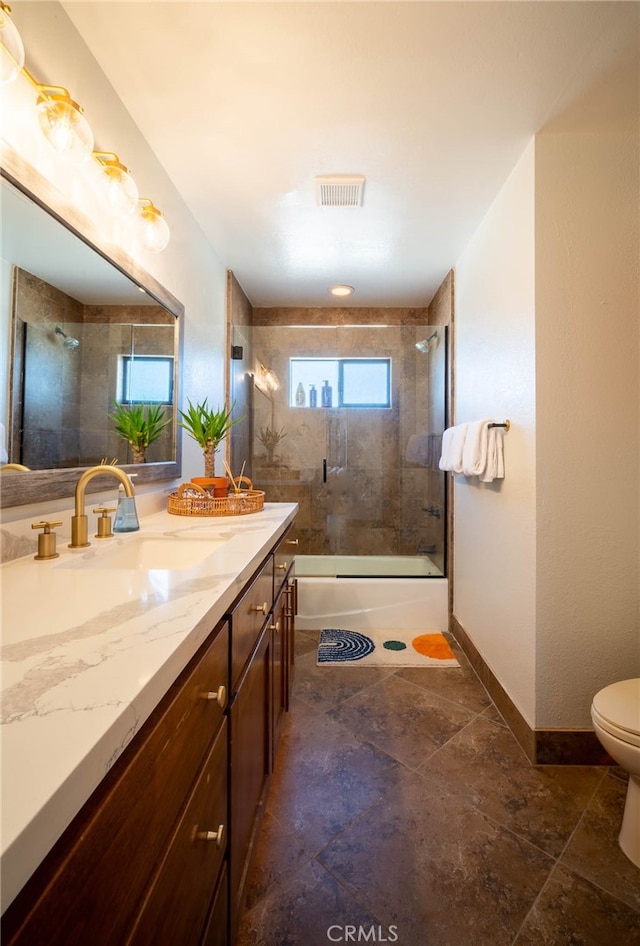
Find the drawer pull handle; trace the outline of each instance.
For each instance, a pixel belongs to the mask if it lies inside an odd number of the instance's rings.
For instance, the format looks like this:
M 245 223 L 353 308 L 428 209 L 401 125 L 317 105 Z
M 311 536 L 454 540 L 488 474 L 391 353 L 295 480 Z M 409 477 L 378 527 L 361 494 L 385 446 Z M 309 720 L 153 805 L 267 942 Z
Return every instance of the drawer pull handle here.
M 224 831 L 224 825 L 220 824 L 217 831 L 199 831 L 196 826 L 195 835 L 195 839 L 210 842 L 215 841 L 218 848 L 222 847 Z
M 268 614 L 267 613 L 268 607 L 267 602 L 265 602 L 261 605 L 250 606 L 250 611 L 260 612 L 264 615 Z
M 288 569 L 288 564 L 289 563 L 285 562 L 282 564 L 278 564 L 276 567 L 277 569 L 285 571 Z
M 224 708 L 226 701 L 226 688 L 224 685 L 220 685 L 216 691 L 209 691 L 204 695 L 206 700 L 214 701 L 222 708 Z
M 276 631 L 274 632 L 279 633 L 280 629 L 280 621 L 276 621 L 276 623 L 270 625 L 270 629 Z
M 296 538 L 297 539 L 291 539 L 286 541 L 286 544 L 291 545 L 298 546 L 299 542 L 300 541 Z

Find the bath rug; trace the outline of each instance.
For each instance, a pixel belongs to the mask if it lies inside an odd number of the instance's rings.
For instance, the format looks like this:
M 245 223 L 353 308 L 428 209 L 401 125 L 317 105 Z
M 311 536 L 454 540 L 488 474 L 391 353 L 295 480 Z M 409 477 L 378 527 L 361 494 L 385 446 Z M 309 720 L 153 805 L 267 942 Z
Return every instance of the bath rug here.
M 402 667 L 407 666 L 456 667 L 460 666 L 444 635 L 436 632 L 424 633 L 413 631 L 381 631 L 373 630 L 361 631 L 345 629 L 328 628 L 321 630 L 317 655 L 317 665 L 322 666 L 348 665 Z

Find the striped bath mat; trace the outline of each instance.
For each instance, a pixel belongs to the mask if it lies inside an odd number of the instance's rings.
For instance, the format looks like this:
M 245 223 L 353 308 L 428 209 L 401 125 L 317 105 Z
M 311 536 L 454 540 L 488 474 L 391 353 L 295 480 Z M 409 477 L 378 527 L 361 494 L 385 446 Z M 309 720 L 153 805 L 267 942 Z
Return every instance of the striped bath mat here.
M 333 665 L 386 666 L 393 667 L 416 666 L 445 667 L 456 667 L 460 666 L 444 635 L 436 632 L 424 633 L 413 631 L 364 631 L 328 628 L 321 630 L 317 655 L 317 664 L 323 666 Z

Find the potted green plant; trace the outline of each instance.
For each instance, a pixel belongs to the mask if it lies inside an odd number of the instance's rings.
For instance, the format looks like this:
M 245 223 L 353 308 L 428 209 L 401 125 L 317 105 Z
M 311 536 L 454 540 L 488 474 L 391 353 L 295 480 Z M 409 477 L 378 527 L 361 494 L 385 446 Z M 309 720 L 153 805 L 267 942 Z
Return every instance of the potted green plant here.
M 132 446 L 133 463 L 144 463 L 146 458 L 146 450 L 148 446 L 159 438 L 162 432 L 171 422 L 171 418 L 166 419 L 166 411 L 158 405 L 136 404 L 126 406 L 114 400 L 115 410 L 110 416 L 113 420 L 115 432 Z
M 216 410 L 208 407 L 207 398 L 203 402 L 194 405 L 188 399 L 188 408 L 185 412 L 179 411 L 180 419 L 179 424 L 202 448 L 204 459 L 204 479 L 215 478 L 215 456 L 220 444 L 234 425 L 241 421 L 245 417 L 231 419 L 235 401 L 230 408 L 220 407 Z

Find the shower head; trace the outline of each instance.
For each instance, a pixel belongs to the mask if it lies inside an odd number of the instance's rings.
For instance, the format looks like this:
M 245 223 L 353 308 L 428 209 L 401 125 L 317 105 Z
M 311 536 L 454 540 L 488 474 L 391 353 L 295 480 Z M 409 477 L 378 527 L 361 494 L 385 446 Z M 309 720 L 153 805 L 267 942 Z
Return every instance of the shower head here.
M 428 353 L 431 347 L 429 343 L 434 339 L 438 339 L 438 334 L 435 330 L 429 337 L 428 339 L 424 339 L 416 343 L 415 346 L 421 353 Z
M 64 339 L 63 344 L 63 348 L 70 350 L 74 350 L 78 348 L 80 344 L 79 340 L 75 338 L 69 336 L 65 333 L 62 330 L 58 325 L 55 329 L 55 334 L 60 336 Z

